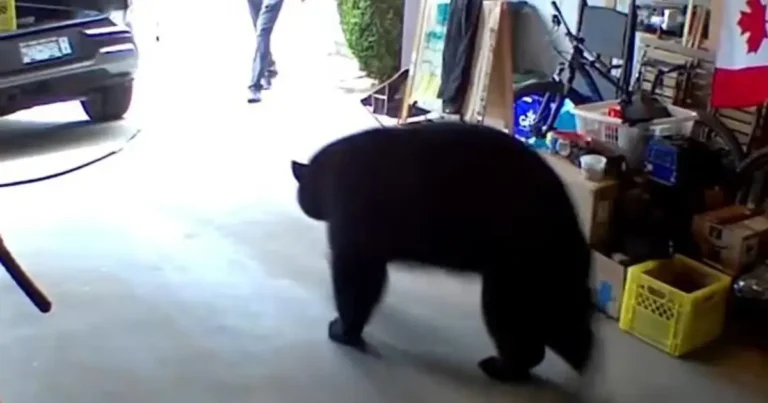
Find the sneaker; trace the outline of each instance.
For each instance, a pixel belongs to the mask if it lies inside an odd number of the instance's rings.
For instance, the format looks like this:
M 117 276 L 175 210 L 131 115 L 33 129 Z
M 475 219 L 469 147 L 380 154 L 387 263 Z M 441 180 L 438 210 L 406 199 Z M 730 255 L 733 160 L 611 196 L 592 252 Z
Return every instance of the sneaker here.
M 263 90 L 267 90 L 271 89 L 272 85 L 272 79 L 268 77 L 266 77 L 261 80 L 262 91 Z
M 257 103 L 261 102 L 261 90 L 252 87 L 248 89 L 249 96 L 248 99 L 248 103 L 250 104 Z

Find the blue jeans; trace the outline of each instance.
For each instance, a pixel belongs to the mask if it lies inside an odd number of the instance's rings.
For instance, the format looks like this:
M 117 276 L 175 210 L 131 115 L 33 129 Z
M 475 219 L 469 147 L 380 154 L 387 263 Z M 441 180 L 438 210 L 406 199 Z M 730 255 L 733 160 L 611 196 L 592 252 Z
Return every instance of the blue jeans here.
M 271 35 L 283 4 L 283 0 L 248 0 L 249 7 L 252 19 L 257 36 L 257 41 L 255 55 L 253 61 L 251 82 L 250 87 L 258 90 L 262 88 L 262 80 L 267 77 L 268 70 L 275 67 L 271 52 Z

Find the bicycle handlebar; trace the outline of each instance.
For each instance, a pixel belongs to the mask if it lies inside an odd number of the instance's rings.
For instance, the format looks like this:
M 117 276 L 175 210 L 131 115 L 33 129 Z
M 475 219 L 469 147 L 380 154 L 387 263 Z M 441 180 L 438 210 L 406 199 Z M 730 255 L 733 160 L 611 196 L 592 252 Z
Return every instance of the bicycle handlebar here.
M 564 29 L 566 37 L 573 47 L 579 48 L 579 49 L 584 57 L 591 62 L 598 62 L 602 63 L 596 55 L 584 46 L 582 38 L 570 29 L 557 2 L 553 0 L 551 2 L 551 6 Z
M 564 16 L 557 2 L 555 1 L 551 1 L 551 6 L 554 10 L 561 23 L 565 29 L 566 30 L 566 34 L 569 38 L 570 40 L 570 37 L 577 37 L 576 34 L 575 36 L 565 20 Z

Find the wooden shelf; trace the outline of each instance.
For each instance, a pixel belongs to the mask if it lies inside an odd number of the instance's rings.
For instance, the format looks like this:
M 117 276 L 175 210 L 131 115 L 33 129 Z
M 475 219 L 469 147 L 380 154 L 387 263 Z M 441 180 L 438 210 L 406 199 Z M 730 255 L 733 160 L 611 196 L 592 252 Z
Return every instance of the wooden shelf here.
M 679 54 L 683 56 L 707 61 L 714 62 L 715 56 L 715 52 L 705 49 L 695 49 L 688 47 L 682 45 L 681 39 L 665 39 L 656 37 L 655 35 L 642 32 L 637 32 L 637 38 L 641 44 L 649 46 L 670 52 Z

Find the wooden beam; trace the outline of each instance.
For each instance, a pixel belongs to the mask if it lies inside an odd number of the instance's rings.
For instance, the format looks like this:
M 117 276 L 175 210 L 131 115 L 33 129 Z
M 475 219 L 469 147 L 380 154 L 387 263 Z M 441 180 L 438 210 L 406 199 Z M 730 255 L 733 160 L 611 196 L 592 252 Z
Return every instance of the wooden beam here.
M 503 86 L 505 93 L 504 104 L 507 112 L 504 118 L 505 128 L 512 133 L 515 125 L 514 108 L 514 65 L 513 61 L 514 49 L 514 31 L 513 26 L 514 22 L 509 9 L 509 3 L 505 2 L 502 7 L 501 24 L 498 35 L 503 39 L 501 48 L 498 56 L 502 58 L 501 69 L 502 67 Z
M 708 49 L 714 52 L 718 49 L 722 22 L 723 2 L 726 0 L 710 0 L 710 17 L 708 37 L 707 41 Z
M 420 62 L 422 44 L 424 37 L 424 32 L 426 28 L 427 3 L 431 0 L 414 0 L 420 1 L 420 5 L 417 28 L 413 43 L 411 61 L 408 76 L 405 87 L 399 120 L 399 123 L 404 122 L 410 116 L 411 100 L 414 83 L 414 79 L 417 72 L 417 68 Z
M 683 34 L 682 42 L 685 46 L 689 43 L 692 29 L 692 25 L 693 21 L 692 22 L 694 11 L 694 0 L 688 0 L 686 6 L 686 13 Z

